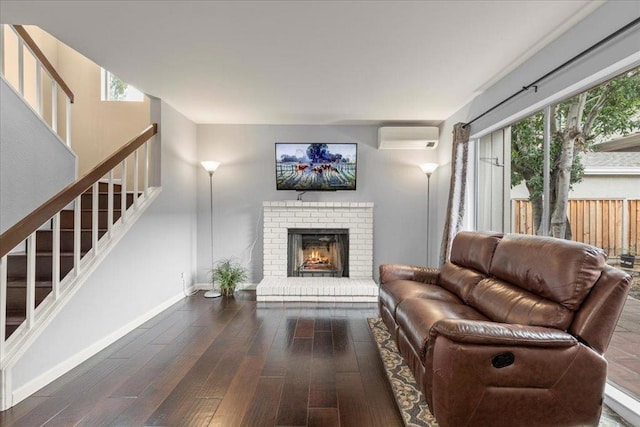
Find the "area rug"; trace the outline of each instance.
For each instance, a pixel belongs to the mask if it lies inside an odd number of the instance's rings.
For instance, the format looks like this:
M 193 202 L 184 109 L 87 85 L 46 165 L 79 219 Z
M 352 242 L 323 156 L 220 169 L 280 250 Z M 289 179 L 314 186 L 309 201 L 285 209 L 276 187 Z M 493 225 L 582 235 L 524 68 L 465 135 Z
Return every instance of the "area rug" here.
M 383 365 L 405 425 L 409 427 L 430 427 L 439 425 L 429 410 L 425 399 L 418 387 L 411 371 L 400 354 L 395 343 L 383 322 L 381 318 L 368 318 L 368 322 L 382 359 Z
M 390 384 L 398 407 L 406 427 L 428 427 L 439 426 L 434 416 L 430 413 L 425 399 L 418 387 L 412 373 L 399 352 L 396 345 L 381 318 L 368 318 L 368 324 L 378 348 L 384 368 Z M 615 413 L 605 406 L 598 427 L 631 427 Z

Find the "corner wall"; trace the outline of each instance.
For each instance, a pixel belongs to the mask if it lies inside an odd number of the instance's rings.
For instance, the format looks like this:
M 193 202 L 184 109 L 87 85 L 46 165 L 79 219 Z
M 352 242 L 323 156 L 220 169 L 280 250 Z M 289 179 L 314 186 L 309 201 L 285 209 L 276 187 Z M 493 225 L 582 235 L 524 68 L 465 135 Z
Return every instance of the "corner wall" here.
M 258 283 L 263 276 L 263 221 L 261 217 L 263 201 L 296 200 L 296 191 L 276 191 L 274 142 L 358 142 L 357 191 L 309 192 L 303 195 L 304 202 L 374 202 L 374 276 L 377 281 L 379 264 L 398 262 L 424 265 L 426 261 L 426 178 L 417 165 L 434 160 L 437 152 L 429 150 L 377 150 L 377 126 L 198 125 L 198 160 L 217 160 L 223 162 L 214 175 L 214 258 L 235 257 L 250 270 L 249 282 Z M 197 282 L 208 282 L 207 272 L 211 264 L 209 175 L 200 167 L 198 171 L 198 253 Z M 436 192 L 432 184 L 432 198 Z
M 0 78 L 0 233 L 4 232 L 73 181 L 76 176 L 76 156 L 51 130 L 47 124 L 42 120 L 4 80 Z

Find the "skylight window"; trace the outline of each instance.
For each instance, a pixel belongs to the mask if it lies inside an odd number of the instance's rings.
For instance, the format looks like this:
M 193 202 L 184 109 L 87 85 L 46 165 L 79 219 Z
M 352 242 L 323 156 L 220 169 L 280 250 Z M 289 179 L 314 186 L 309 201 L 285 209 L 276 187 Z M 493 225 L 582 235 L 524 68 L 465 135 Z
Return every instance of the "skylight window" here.
M 144 101 L 144 94 L 133 86 L 128 84 L 110 72 L 104 69 L 101 69 L 101 97 L 102 101 L 121 101 L 140 102 Z

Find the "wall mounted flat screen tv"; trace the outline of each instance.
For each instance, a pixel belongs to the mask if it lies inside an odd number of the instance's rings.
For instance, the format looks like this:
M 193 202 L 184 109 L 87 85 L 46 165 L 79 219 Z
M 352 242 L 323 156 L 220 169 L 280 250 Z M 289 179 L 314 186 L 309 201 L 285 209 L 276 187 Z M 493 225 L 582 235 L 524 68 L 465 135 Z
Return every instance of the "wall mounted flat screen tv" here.
M 356 190 L 357 152 L 357 143 L 275 143 L 276 190 L 318 191 Z

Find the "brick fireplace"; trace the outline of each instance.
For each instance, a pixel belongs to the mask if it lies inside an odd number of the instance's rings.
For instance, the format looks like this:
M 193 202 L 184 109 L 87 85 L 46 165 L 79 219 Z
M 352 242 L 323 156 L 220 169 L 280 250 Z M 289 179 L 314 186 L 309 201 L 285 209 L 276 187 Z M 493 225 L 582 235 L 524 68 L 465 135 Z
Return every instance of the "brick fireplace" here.
M 373 203 L 363 202 L 320 202 L 281 201 L 277 202 L 264 202 L 263 279 L 257 288 L 257 299 L 261 301 L 377 301 L 377 286 L 372 279 L 373 271 Z M 289 231 L 294 229 L 323 230 L 321 229 L 344 230 L 348 235 L 348 277 L 288 277 L 288 259 Z

